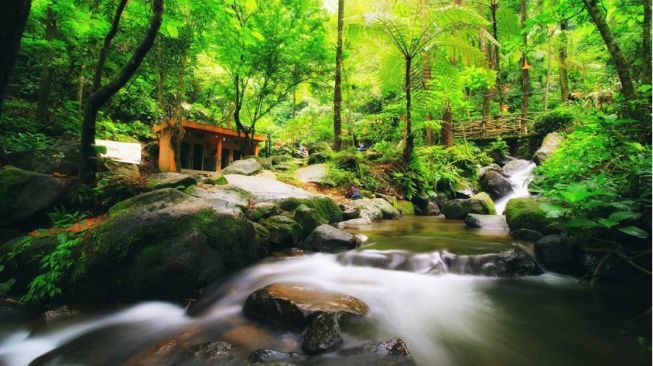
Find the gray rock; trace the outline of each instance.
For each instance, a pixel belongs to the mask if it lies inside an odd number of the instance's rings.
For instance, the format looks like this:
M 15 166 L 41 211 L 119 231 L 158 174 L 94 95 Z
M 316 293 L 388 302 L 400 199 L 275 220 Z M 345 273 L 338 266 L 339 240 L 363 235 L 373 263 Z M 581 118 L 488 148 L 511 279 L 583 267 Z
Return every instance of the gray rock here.
M 527 160 L 521 159 L 515 159 L 510 161 L 503 166 L 502 170 L 505 175 L 509 177 L 525 169 L 532 164 L 531 163 L 531 162 Z
M 304 183 L 325 183 L 328 172 L 328 166 L 325 164 L 317 164 L 311 165 L 298 169 L 295 173 L 296 178 Z
M 191 348 L 188 352 L 196 361 L 205 362 L 221 362 L 231 360 L 233 357 L 233 346 L 229 343 L 222 341 L 215 341 L 198 345 Z
M 305 190 L 284 183 L 272 178 L 259 176 L 249 176 L 234 174 L 224 175 L 230 185 L 241 189 L 250 194 L 252 203 L 267 202 L 279 202 L 290 198 L 301 199 L 311 199 L 319 196 L 313 194 Z
M 543 234 L 538 231 L 533 230 L 525 228 L 521 228 L 511 232 L 511 236 L 515 239 L 519 240 L 532 241 L 536 241 L 544 237 L 544 234 Z
M 303 249 L 307 250 L 323 252 L 337 252 L 356 248 L 358 243 L 357 237 L 351 234 L 342 231 L 330 225 L 321 225 L 316 228 L 310 234 L 302 243 L 300 247 Z
M 545 136 L 541 146 L 535 153 L 532 160 L 538 165 L 545 161 L 549 157 L 557 150 L 564 139 L 558 132 L 551 132 Z
M 454 199 L 446 202 L 442 208 L 442 212 L 447 219 L 463 219 L 470 214 L 478 214 L 487 215 L 496 214 L 496 211 L 492 210 L 492 205 L 489 205 L 486 199 Z
M 286 362 L 301 361 L 306 360 L 306 356 L 298 353 L 292 352 L 281 352 L 268 349 L 259 349 L 250 355 L 248 361 L 250 363 L 263 363 L 267 364 L 274 363 L 281 363 L 286 366 Z
M 364 198 L 365 199 L 354 200 L 351 202 L 352 206 L 359 209 L 361 218 L 365 218 L 374 221 L 378 221 L 382 219 L 396 219 L 401 216 L 400 212 L 387 201 L 381 198 L 376 198 L 372 199 Z
M 550 234 L 536 241 L 534 247 L 535 256 L 544 268 L 558 273 L 569 274 L 572 270 L 574 255 L 577 250 L 575 243 L 569 237 L 556 234 Z
M 202 187 L 193 187 L 190 191 L 191 195 L 201 198 L 210 204 L 217 212 L 236 216 L 240 216 L 248 209 L 250 197 L 248 193 L 235 187 L 227 185 L 215 186 L 208 186 L 206 185 Z
M 481 178 L 489 171 L 496 171 L 501 173 L 502 169 L 498 164 L 494 163 L 489 165 L 479 168 L 477 174 L 479 178 Z
M 223 174 L 236 174 L 248 176 L 253 175 L 264 169 L 254 158 L 249 158 L 245 159 L 234 161 L 228 166 L 223 170 Z
M 255 204 L 253 209 L 249 210 L 247 213 L 248 218 L 253 221 L 257 221 L 276 215 L 280 213 L 278 206 L 274 203 L 270 202 L 261 202 L 256 204 Z
M 197 184 L 197 180 L 193 177 L 189 175 L 180 173 L 172 172 L 166 172 L 164 173 L 156 173 L 151 175 L 148 182 L 147 187 L 152 190 L 155 190 L 165 188 L 169 188 L 186 187 L 191 186 Z
M 483 176 L 480 181 L 480 184 L 483 191 L 488 193 L 493 199 L 497 199 L 503 197 L 507 195 L 513 191 L 512 184 L 508 178 L 507 178 L 499 172 L 494 170 L 488 170 Z
M 344 220 L 348 220 L 360 218 L 361 214 L 360 209 L 356 208 L 349 207 L 345 207 L 342 211 L 343 211 L 343 218 Z
M 44 149 L 10 154 L 10 159 L 13 164 L 22 169 L 44 174 L 48 174 L 57 173 L 69 176 L 77 174 L 80 163 L 80 139 L 74 132 L 65 132 L 52 146 L 50 146 Z
M 410 353 L 407 346 L 404 341 L 398 338 L 392 338 L 392 339 L 370 346 L 369 349 L 372 352 L 379 355 L 386 356 L 409 357 Z
M 362 218 L 351 219 L 340 222 L 337 224 L 338 228 L 344 229 L 345 228 L 357 228 L 361 226 L 367 225 L 371 225 L 373 222 L 370 218 L 366 218 L 360 217 Z
M 340 325 L 341 313 L 324 313 L 318 314 L 311 319 L 304 337 L 302 345 L 302 350 L 310 355 L 314 355 L 333 351 L 339 347 L 343 341 L 341 334 Z
M 464 199 L 470 198 L 475 193 L 473 188 L 468 182 L 464 181 L 457 181 L 453 189 L 454 195 L 455 198 Z
M 16 229 L 30 230 L 49 221 L 46 214 L 65 201 L 72 186 L 72 180 L 24 170 L 11 166 L 6 166 L 0 169 L 0 225 Z
M 79 315 L 81 313 L 77 310 L 73 309 L 68 306 L 62 306 L 55 309 L 49 310 L 44 312 L 43 315 L 44 322 L 48 325 L 52 325 L 59 322 L 63 322 L 71 319 Z
M 423 213 L 427 216 L 437 216 L 441 214 L 441 211 L 439 206 L 435 202 L 431 201 L 429 201 Z
M 497 230 L 509 230 L 505 217 L 506 216 L 500 215 L 488 215 L 472 214 L 468 214 L 465 219 L 466 224 L 471 227 L 481 228 Z
M 542 273 L 541 269 L 529 255 L 517 248 L 513 248 L 494 254 L 490 254 L 467 256 L 454 256 L 447 258 L 447 262 L 450 272 L 462 274 L 471 274 L 495 277 L 508 277 L 537 275 Z

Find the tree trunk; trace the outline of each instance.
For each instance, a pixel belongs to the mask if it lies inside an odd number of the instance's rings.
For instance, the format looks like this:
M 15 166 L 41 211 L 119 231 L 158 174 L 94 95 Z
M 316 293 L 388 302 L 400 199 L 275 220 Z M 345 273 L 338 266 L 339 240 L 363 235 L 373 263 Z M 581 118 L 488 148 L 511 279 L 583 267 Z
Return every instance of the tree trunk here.
M 652 74 L 651 65 L 652 56 L 651 49 L 651 0 L 642 0 L 643 4 L 644 15 L 643 22 L 643 66 L 644 67 L 643 74 L 643 84 L 647 84 L 650 85 L 652 81 Z
M 428 52 L 422 52 L 422 79 L 423 89 L 428 92 L 430 88 L 430 83 L 432 72 L 432 67 Z M 434 145 L 434 140 L 433 129 L 430 125 L 430 123 L 433 119 L 431 113 L 427 111 L 425 117 L 426 125 L 424 131 L 425 138 L 426 144 L 430 146 Z
M 618 44 L 604 16 L 601 12 L 597 4 L 597 0 L 583 0 L 583 2 L 606 45 L 616 66 L 618 76 L 622 87 L 622 91 L 627 101 L 634 101 L 637 99 L 637 95 L 631 76 L 630 67 Z M 650 64 L 650 59 L 646 62 Z
M 441 132 L 442 136 L 442 142 L 445 147 L 452 147 L 454 142 L 453 129 L 453 118 L 451 108 L 448 102 L 446 102 L 442 117 L 442 128 Z
M 49 108 L 52 85 L 54 74 L 53 60 L 55 52 L 54 53 L 52 42 L 55 38 L 57 33 L 57 24 L 56 15 L 52 8 L 52 4 L 50 4 L 47 9 L 47 14 L 45 22 L 45 38 L 48 49 L 42 63 L 42 69 L 38 95 L 37 116 L 37 120 L 41 126 L 46 126 L 49 122 Z
M 560 42 L 558 51 L 559 53 L 559 73 L 561 97 L 561 102 L 563 103 L 569 100 L 568 76 L 567 55 L 567 36 L 566 32 L 568 27 L 568 20 L 563 20 L 560 24 L 560 32 L 561 30 L 559 41 Z
M 549 100 L 550 90 L 549 92 L 550 87 L 551 73 L 551 62 L 552 54 L 551 43 L 549 43 L 547 49 L 547 65 L 545 81 L 544 100 L 544 111 L 548 111 Z
M 405 164 L 408 165 L 410 162 L 413 150 L 414 141 L 414 137 L 412 132 L 411 119 L 411 77 L 412 57 L 405 57 L 405 83 L 406 105 L 406 117 L 404 135 L 404 144 L 403 159 Z
M 181 152 L 181 145 L 184 133 L 183 122 L 183 110 L 182 106 L 183 100 L 184 83 L 185 69 L 187 58 L 185 51 L 181 58 L 178 72 L 177 89 L 175 100 L 175 113 L 171 136 L 171 145 L 173 150 L 176 172 L 181 172 L 182 167 L 180 158 Z
M 124 5 L 116 11 L 112 27 L 106 37 L 96 70 L 94 81 L 94 91 L 87 99 L 82 126 L 81 147 L 81 157 L 80 176 L 85 183 L 92 183 L 97 168 L 96 163 L 96 151 L 94 147 L 97 115 L 98 110 L 117 92 L 128 82 L 140 65 L 153 44 L 162 22 L 163 6 L 163 0 L 152 0 L 152 15 L 148 29 L 142 41 L 136 48 L 127 63 L 123 65 L 118 74 L 109 82 L 105 85 L 100 87 L 102 74 L 102 66 L 106 59 L 106 54 L 117 29 Z
M 25 27 L 31 7 L 31 0 L 4 0 L 0 2 L 0 48 L 3 52 L 0 52 L 0 116 L 2 113 L 2 107 L 6 91 L 19 49 L 20 43 Z
M 522 70 L 521 74 L 522 84 L 522 100 L 521 113 L 520 128 L 521 134 L 527 134 L 528 101 L 529 85 L 529 70 L 527 50 L 528 43 L 528 38 L 526 33 L 523 33 L 522 46 L 523 47 L 521 65 Z M 527 9 L 526 0 L 521 0 L 521 18 L 520 16 L 522 30 L 525 30 L 527 15 Z
M 493 57 L 493 62 L 494 70 L 496 71 L 495 90 L 498 95 L 499 103 L 501 106 L 503 103 L 503 94 L 501 86 L 501 81 L 500 72 L 501 68 L 500 61 L 500 51 L 498 43 L 499 42 L 498 33 L 497 16 L 497 12 L 499 4 L 498 1 L 492 1 L 490 5 L 492 32 L 493 37 L 497 43 L 490 46 L 494 48 Z
M 341 132 L 342 124 L 342 118 L 341 114 L 342 104 L 341 76 L 342 60 L 343 37 L 344 17 L 344 0 L 339 0 L 338 3 L 337 38 L 336 57 L 335 82 L 334 91 L 334 114 L 333 118 L 334 138 L 334 146 L 336 151 L 340 150 L 342 146 Z

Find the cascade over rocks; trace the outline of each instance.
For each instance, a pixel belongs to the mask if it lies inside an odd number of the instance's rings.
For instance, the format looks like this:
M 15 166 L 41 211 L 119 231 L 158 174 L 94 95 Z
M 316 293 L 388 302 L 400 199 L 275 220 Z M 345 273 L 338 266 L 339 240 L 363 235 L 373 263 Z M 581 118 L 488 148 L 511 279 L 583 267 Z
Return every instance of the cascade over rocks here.
M 72 186 L 72 180 L 24 170 L 11 166 L 6 166 L 0 169 L 0 225 L 16 229 L 30 230 L 48 221 L 47 213 L 66 200 Z
M 142 194 L 119 203 L 110 209 L 108 219 L 90 231 L 84 238 L 79 248 L 79 256 L 70 283 L 70 291 L 74 296 L 84 298 L 141 299 L 178 299 L 194 296 L 198 290 L 220 277 L 231 273 L 265 256 L 268 250 L 267 244 L 258 240 L 251 222 L 216 212 L 210 204 L 203 200 L 174 189 L 167 188 Z
M 250 354 L 248 361 L 250 363 L 260 363 L 280 365 L 286 365 L 286 362 L 303 361 L 307 359 L 307 356 L 298 353 L 292 352 L 281 352 L 273 350 L 267 349 L 260 349 Z
M 532 159 L 535 163 L 539 165 L 543 162 L 557 150 L 564 139 L 558 132 L 552 132 L 547 134 L 543 140 L 541 147 L 536 151 Z
M 255 158 L 251 158 L 233 161 L 223 170 L 223 174 L 235 174 L 248 176 L 253 175 L 264 169 Z
M 343 294 L 323 291 L 316 288 L 311 285 L 298 283 L 275 283 L 262 288 L 249 295 L 245 303 L 243 310 L 246 315 L 267 321 L 274 324 L 297 330 L 303 330 L 308 324 L 312 316 L 322 313 L 340 313 L 348 315 L 363 316 L 369 311 L 366 304 L 360 300 L 351 296 Z

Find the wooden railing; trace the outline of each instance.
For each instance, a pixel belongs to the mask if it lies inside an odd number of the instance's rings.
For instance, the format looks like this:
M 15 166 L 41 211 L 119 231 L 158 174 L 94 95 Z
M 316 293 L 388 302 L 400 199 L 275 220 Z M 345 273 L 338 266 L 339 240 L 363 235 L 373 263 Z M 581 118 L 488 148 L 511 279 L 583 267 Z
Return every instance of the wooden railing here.
M 454 135 L 456 138 L 473 139 L 485 139 L 515 137 L 528 136 L 532 134 L 533 130 L 534 116 L 540 113 L 530 113 L 524 123 L 522 124 L 521 114 L 504 115 L 496 118 L 492 117 L 485 119 L 454 121 Z

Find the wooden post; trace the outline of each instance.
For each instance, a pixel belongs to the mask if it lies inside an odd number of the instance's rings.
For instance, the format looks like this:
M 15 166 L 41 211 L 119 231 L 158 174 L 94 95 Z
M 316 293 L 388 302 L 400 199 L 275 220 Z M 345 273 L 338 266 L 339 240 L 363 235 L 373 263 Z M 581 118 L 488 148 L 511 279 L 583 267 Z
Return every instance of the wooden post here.
M 222 136 L 218 135 L 217 136 L 217 141 L 216 146 L 217 150 L 216 151 L 216 172 L 219 173 L 221 172 L 222 150 L 222 144 L 223 140 Z
M 259 147 L 258 142 L 254 142 L 254 156 L 258 157 L 259 153 Z

